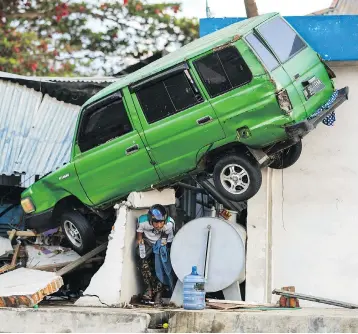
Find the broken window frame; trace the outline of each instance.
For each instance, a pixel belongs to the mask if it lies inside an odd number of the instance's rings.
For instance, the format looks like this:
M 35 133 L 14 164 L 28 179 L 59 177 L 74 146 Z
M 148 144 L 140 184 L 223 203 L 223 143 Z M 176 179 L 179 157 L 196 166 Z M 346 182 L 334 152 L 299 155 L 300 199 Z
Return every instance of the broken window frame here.
M 252 81 L 253 77 L 252 72 L 236 46 L 231 45 L 224 48 L 205 55 L 193 61 L 193 64 L 207 92 L 211 98 L 215 98 L 226 93 L 244 86 L 248 84 Z M 208 86 L 206 81 L 203 75 L 198 67 L 198 62 L 202 61 L 205 57 L 212 57 L 213 55 L 217 56 L 224 72 L 228 83 L 230 84 L 231 88 L 222 91 L 215 94 L 213 94 Z M 219 54 L 229 49 L 232 50 L 241 58 L 244 69 L 242 70 L 248 71 L 250 79 L 239 84 L 234 86 L 231 82 L 230 78 L 226 71 Z

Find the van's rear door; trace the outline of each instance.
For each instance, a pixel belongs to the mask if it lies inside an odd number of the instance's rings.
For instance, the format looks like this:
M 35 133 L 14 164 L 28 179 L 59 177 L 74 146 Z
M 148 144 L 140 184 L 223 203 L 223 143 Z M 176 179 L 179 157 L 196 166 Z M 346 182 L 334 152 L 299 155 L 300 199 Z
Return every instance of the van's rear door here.
M 334 89 L 330 78 L 324 65 L 321 61 L 318 55 L 281 16 L 276 16 L 270 20 L 266 21 L 255 29 L 258 34 L 262 37 L 280 62 L 292 81 L 305 107 L 307 115 L 311 115 L 314 111 L 327 101 L 332 94 Z

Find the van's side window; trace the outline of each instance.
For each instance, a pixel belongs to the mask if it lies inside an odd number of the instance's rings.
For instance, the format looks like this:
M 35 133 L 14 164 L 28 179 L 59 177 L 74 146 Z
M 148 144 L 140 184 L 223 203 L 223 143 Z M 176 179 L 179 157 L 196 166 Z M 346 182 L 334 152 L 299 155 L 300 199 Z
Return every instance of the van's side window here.
M 183 72 L 182 73 L 176 74 L 152 85 L 141 89 L 137 92 L 137 96 L 145 116 L 149 124 L 156 122 L 193 106 L 203 101 L 202 97 L 195 90 L 188 77 L 190 75 Z
M 305 43 L 285 21 L 282 18 L 278 17 L 273 19 L 267 23 L 261 26 L 258 30 L 262 35 L 269 45 L 277 55 L 281 62 L 284 63 L 293 56 L 298 53 L 306 47 Z
M 258 55 L 261 59 L 262 61 L 265 65 L 267 69 L 271 71 L 275 69 L 279 66 L 279 62 L 278 61 L 274 56 L 266 47 L 255 35 L 251 33 L 246 38 L 247 41 L 253 49 Z
M 92 110 L 87 113 L 85 112 L 81 124 L 78 142 L 81 152 L 87 151 L 95 147 L 103 144 L 112 139 L 119 137 L 132 131 L 133 129 L 124 106 L 124 102 L 120 99 L 104 107 L 98 109 Z
M 248 83 L 252 80 L 252 74 L 237 48 L 232 46 L 213 53 L 193 62 L 211 97 L 215 97 L 236 88 Z

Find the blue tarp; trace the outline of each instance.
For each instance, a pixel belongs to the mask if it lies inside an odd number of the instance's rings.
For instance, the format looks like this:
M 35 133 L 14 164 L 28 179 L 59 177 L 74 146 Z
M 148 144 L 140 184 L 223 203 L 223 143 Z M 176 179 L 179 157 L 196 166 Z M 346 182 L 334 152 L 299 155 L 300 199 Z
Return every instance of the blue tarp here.
M 290 16 L 285 18 L 299 33 L 310 45 L 316 51 L 321 55 L 323 59 L 331 61 L 349 61 L 358 60 L 358 15 L 329 15 L 327 16 Z M 200 20 L 200 35 L 201 37 L 223 28 L 231 24 L 244 20 L 246 18 L 209 18 Z
M 15 226 L 22 230 L 23 226 L 22 215 L 23 211 L 20 205 L 14 208 L 8 212 L 4 215 L 0 217 L 0 236 L 5 237 L 7 237 L 7 231 L 13 229 L 14 227 Z M 0 213 L 2 212 L 10 206 L 10 204 L 0 204 Z

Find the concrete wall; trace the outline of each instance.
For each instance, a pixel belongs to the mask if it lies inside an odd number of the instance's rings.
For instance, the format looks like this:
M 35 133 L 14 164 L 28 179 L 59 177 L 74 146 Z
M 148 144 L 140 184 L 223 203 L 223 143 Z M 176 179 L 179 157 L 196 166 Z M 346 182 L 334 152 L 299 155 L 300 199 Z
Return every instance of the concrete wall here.
M 271 289 L 294 284 L 298 292 L 356 303 L 358 292 L 358 249 L 357 245 L 358 231 L 357 207 L 358 197 L 358 133 L 357 129 L 358 121 L 358 67 L 345 65 L 332 67 L 337 75 L 336 83 L 337 89 L 347 85 L 350 89 L 349 100 L 336 111 L 337 121 L 333 127 L 328 127 L 322 124 L 303 140 L 303 153 L 299 161 L 291 168 L 281 171 L 268 169 L 264 171 L 264 184 L 258 195 L 249 202 L 248 206 L 247 301 L 271 301 Z M 302 303 L 307 306 L 312 303 Z

